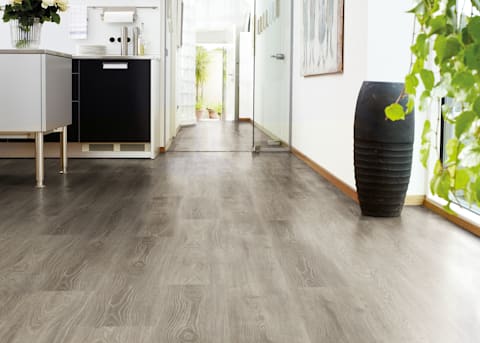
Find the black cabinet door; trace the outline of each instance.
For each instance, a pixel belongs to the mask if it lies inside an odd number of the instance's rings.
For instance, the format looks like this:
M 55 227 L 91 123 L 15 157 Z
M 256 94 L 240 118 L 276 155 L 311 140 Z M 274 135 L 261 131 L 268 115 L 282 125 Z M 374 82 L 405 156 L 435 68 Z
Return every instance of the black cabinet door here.
M 150 108 L 151 104 L 150 61 L 144 60 L 107 61 L 103 60 L 80 60 L 80 112 L 79 116 L 80 126 L 80 141 L 85 142 L 150 142 Z

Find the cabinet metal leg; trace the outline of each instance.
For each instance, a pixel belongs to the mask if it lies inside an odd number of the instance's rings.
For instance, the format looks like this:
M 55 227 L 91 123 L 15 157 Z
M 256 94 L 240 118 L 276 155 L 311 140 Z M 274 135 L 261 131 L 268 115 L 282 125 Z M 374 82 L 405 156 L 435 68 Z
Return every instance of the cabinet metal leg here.
M 36 147 L 35 151 L 36 169 L 36 187 L 39 188 L 44 188 L 44 139 L 43 132 L 36 132 L 35 135 L 35 143 Z
M 68 158 L 67 153 L 67 126 L 63 127 L 61 132 L 60 135 L 60 173 L 65 174 L 67 173 Z

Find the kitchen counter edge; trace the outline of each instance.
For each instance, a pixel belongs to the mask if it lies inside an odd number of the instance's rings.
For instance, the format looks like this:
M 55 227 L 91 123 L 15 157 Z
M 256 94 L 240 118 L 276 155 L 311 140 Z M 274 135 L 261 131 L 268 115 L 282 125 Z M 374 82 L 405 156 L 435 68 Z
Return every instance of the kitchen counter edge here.
M 43 54 L 72 59 L 72 55 L 56 51 L 44 49 L 0 49 L 0 55 L 5 54 L 36 54 Z
M 159 56 L 138 56 L 128 55 L 130 56 L 110 55 L 101 56 L 99 55 L 75 55 L 71 58 L 78 60 L 86 60 L 90 59 L 97 60 L 159 60 L 162 58 Z

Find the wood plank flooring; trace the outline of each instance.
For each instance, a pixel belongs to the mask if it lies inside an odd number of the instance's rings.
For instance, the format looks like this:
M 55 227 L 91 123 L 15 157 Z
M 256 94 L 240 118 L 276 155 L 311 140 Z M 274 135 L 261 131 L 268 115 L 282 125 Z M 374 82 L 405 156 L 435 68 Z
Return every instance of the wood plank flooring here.
M 197 151 L 204 152 L 248 152 L 252 151 L 253 141 L 253 128 L 252 123 L 246 122 L 216 121 L 210 121 L 200 121 L 195 125 L 182 128 L 171 146 L 170 151 L 183 152 L 193 152 Z M 255 130 L 255 141 L 257 145 L 260 142 L 265 143 L 269 138 L 267 135 L 257 128 Z
M 480 240 L 422 208 L 406 208 L 401 219 L 362 218 L 356 205 L 290 154 L 215 153 L 189 153 L 173 152 L 154 160 L 71 160 L 69 175 L 56 175 L 57 161 L 49 159 L 46 164 L 46 189 L 34 190 L 33 160 L 0 160 L 0 343 L 248 343 L 261 342 L 298 343 L 387 342 L 478 343 L 480 335 Z

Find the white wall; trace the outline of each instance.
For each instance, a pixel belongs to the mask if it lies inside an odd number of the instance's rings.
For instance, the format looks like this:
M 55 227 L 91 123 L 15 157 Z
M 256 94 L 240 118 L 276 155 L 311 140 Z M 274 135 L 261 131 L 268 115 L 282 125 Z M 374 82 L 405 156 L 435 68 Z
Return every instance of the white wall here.
M 353 126 L 357 95 L 364 80 L 403 81 L 410 62 L 409 48 L 412 32 L 413 18 L 405 13 L 410 4 L 403 0 L 345 0 L 344 53 L 344 73 L 304 78 L 301 74 L 302 52 L 302 1 L 295 1 L 295 26 L 293 88 L 293 110 L 292 145 L 320 165 L 349 185 L 355 187 L 353 156 Z M 425 194 L 425 173 L 419 162 L 419 157 L 415 154 L 412 179 L 408 194 L 413 195 Z M 417 118 L 417 142 L 421 133 L 424 117 L 420 114 Z M 418 145 L 414 148 L 418 152 Z
M 301 1 L 294 1 L 295 7 L 295 15 L 293 89 L 293 106 L 292 145 L 343 181 L 354 187 L 353 146 L 353 123 L 357 95 L 363 81 L 367 76 L 367 62 L 368 12 L 365 0 L 345 0 L 344 51 L 344 72 L 340 74 L 327 75 L 305 78 L 301 75 L 302 51 L 302 30 L 303 14 Z
M 392 1 L 376 0 L 368 0 L 369 5 L 368 8 L 368 61 L 367 79 L 378 81 L 390 81 L 403 82 L 405 77 L 409 70 L 411 57 L 409 46 L 411 46 L 413 30 L 413 16 L 407 12 L 412 6 L 411 1 L 397 0 Z M 415 143 L 411 179 L 408 194 L 413 195 L 424 195 L 426 191 L 425 185 L 426 176 L 426 172 L 420 162 L 420 158 L 421 136 L 426 115 L 417 109 L 415 114 L 416 118 Z
M 239 114 L 240 118 L 253 118 L 253 66 L 254 62 L 253 53 L 253 38 L 251 32 L 242 32 L 240 35 L 240 46 L 239 44 L 240 53 L 239 64 L 240 62 L 239 73 L 239 99 L 240 103 L 239 108 Z

